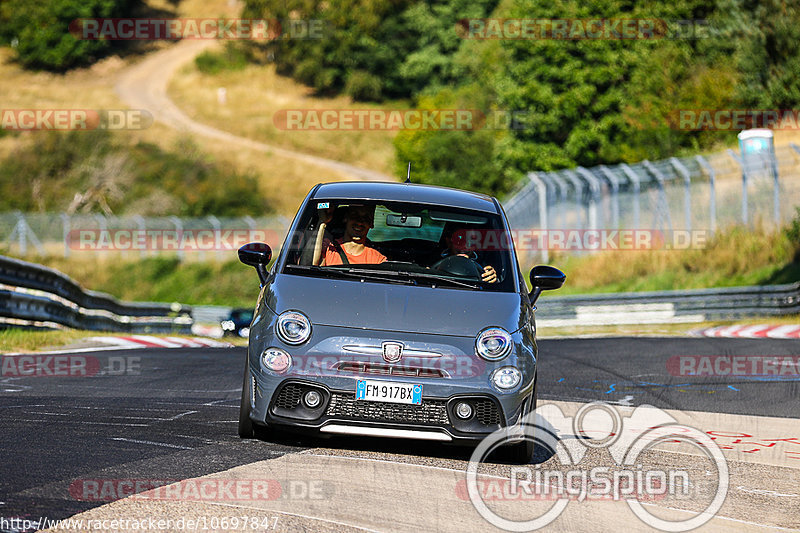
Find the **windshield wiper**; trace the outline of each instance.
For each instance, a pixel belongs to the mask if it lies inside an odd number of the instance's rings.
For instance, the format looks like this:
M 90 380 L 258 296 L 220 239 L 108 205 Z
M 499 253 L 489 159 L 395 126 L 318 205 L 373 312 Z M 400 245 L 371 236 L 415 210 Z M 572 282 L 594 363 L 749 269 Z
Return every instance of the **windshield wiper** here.
M 442 275 L 427 273 L 407 272 L 403 271 L 397 273 L 409 276 L 411 278 L 420 278 L 433 280 L 442 282 L 457 286 L 468 288 L 475 290 L 483 290 L 483 286 L 478 284 L 456 279 Z
M 416 281 L 405 276 L 398 276 L 399 273 L 391 271 L 376 271 L 367 269 L 347 268 L 337 268 L 313 266 L 301 265 L 286 265 L 287 268 L 295 269 L 320 274 L 328 277 L 337 276 L 365 279 L 412 285 L 417 285 Z

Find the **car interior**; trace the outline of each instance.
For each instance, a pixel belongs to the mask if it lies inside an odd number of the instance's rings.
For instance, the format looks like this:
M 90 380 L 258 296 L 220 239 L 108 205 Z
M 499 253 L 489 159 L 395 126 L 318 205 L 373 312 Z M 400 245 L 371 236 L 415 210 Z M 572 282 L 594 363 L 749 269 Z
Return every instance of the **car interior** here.
M 375 214 L 373 226 L 368 235 L 370 245 L 388 258 L 387 262 L 380 266 L 380 270 L 399 269 L 402 265 L 434 270 L 438 273 L 479 280 L 482 270 L 479 265 L 492 265 L 497 272 L 498 280 L 502 282 L 510 270 L 508 254 L 500 250 L 478 250 L 467 252 L 469 258 L 449 255 L 446 235 L 474 229 L 479 232 L 498 231 L 497 217 L 458 210 L 435 209 L 430 206 L 384 202 L 375 204 Z M 288 264 L 311 265 L 320 221 L 319 216 L 315 209 L 308 209 L 301 219 L 302 237 L 290 253 Z M 345 230 L 345 218 L 350 202 L 329 203 L 335 208 L 332 218 L 325 228 L 324 237 L 328 239 L 341 239 Z

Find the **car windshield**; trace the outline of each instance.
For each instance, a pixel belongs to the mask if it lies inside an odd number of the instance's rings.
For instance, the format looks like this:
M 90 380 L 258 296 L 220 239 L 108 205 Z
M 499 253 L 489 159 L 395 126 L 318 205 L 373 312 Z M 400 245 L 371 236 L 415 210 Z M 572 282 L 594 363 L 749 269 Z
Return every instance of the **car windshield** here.
M 509 291 L 515 291 L 513 271 L 516 267 L 501 217 L 496 214 L 456 208 L 408 203 L 329 200 L 315 199 L 299 217 L 296 235 L 288 240 L 284 273 L 321 277 L 355 278 L 374 282 L 443 287 L 466 290 Z

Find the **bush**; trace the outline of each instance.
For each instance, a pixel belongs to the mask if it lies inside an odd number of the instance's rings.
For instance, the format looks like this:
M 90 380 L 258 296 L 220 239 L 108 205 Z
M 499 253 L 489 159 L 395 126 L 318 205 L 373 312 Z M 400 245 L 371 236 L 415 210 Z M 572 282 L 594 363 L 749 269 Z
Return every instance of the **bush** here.
M 354 71 L 348 77 L 344 92 L 355 100 L 366 101 L 376 101 L 380 100 L 382 92 L 382 85 L 381 81 L 378 77 L 363 71 Z
M 15 41 L 18 62 L 27 68 L 42 69 L 61 72 L 71 68 L 90 64 L 109 52 L 114 46 L 111 42 L 103 40 L 84 40 L 70 33 L 70 23 L 77 19 L 86 18 L 118 18 L 129 14 L 133 9 L 141 4 L 140 0 L 50 0 L 32 3 L 28 0 L 7 0 L 0 4 L 0 33 L 6 42 Z
M 222 216 L 261 215 L 270 210 L 258 192 L 258 180 L 256 175 L 233 172 L 203 157 L 193 145 L 185 143 L 170 153 L 153 144 L 143 143 L 127 145 L 116 142 L 108 131 L 87 131 L 37 133 L 32 143 L 19 149 L 0 164 L 0 211 L 16 210 L 27 211 L 65 211 L 129 213 L 147 215 L 203 216 L 212 214 Z
M 248 59 L 246 53 L 232 42 L 227 42 L 222 52 L 204 51 L 195 58 L 195 63 L 198 70 L 206 74 L 214 75 L 226 70 L 242 70 L 248 65 Z
M 387 1 L 357 0 L 336 0 L 329 2 L 313 2 L 274 0 L 245 0 L 244 18 L 289 20 L 295 18 L 302 20 L 322 20 L 327 31 L 323 38 L 295 39 L 278 39 L 264 44 L 252 43 L 267 53 L 257 54 L 274 58 L 279 73 L 290 76 L 312 87 L 320 94 L 346 93 L 359 100 L 381 100 L 389 98 L 406 98 L 415 96 L 427 86 L 442 86 L 458 82 L 453 63 L 453 54 L 466 42 L 455 33 L 456 22 L 463 18 L 482 18 L 490 16 L 499 0 L 437 0 L 421 2 L 411 0 Z

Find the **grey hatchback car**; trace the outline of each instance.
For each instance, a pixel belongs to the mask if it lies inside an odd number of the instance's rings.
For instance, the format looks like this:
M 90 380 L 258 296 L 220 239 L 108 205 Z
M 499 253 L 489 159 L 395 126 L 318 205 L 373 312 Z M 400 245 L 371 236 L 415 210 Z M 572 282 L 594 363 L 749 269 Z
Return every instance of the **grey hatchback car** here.
M 542 290 L 559 288 L 566 279 L 562 271 L 542 264 L 530 270 L 530 294 L 520 271 L 507 220 L 496 198 L 461 190 L 405 183 L 343 182 L 316 185 L 307 195 L 271 268 L 272 250 L 264 243 L 249 243 L 238 250 L 240 261 L 256 268 L 262 285 L 250 330 L 248 355 L 245 363 L 238 432 L 242 438 L 265 437 L 277 430 L 300 431 L 320 436 L 351 435 L 420 439 L 474 445 L 498 428 L 509 428 L 512 437 L 506 449 L 513 460 L 527 462 L 533 454 L 532 440 L 522 438 L 522 419 L 536 407 L 537 347 L 535 338 L 534 303 Z

